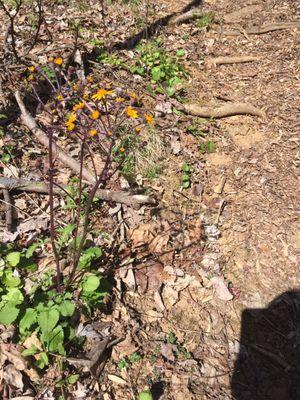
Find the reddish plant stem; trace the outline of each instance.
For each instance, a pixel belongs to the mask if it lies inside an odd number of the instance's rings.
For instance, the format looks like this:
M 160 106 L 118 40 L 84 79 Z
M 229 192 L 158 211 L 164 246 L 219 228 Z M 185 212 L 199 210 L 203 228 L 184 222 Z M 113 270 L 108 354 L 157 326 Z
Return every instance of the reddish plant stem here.
M 55 258 L 56 267 L 56 271 L 57 289 L 59 293 L 61 289 L 61 273 L 59 260 L 59 256 L 55 242 L 55 229 L 54 206 L 54 169 L 53 146 L 53 132 L 51 128 L 49 131 L 49 190 L 49 196 L 50 218 L 50 234 L 52 250 Z

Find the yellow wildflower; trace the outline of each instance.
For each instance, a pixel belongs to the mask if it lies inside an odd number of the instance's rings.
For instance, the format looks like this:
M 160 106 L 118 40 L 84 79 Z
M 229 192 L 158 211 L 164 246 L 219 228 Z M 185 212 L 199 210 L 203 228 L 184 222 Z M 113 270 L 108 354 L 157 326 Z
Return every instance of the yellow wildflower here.
M 57 100 L 62 101 L 65 99 L 63 97 L 60 93 L 57 97 Z
M 35 71 L 35 67 L 33 66 L 29 66 L 28 68 L 29 72 L 34 73 Z
M 113 92 L 112 90 L 100 89 L 99 89 L 96 94 L 95 93 L 92 97 L 92 99 L 97 100 L 105 99 L 106 96 L 114 93 Z
M 33 81 L 35 79 L 33 74 L 30 74 L 28 77 L 29 82 L 30 81 Z
M 89 135 L 92 137 L 96 135 L 97 134 L 97 130 L 96 129 L 92 129 L 89 131 Z
M 140 133 L 142 128 L 138 126 L 138 127 L 135 128 L 135 131 L 138 133 Z
M 133 118 L 138 118 L 139 116 L 137 112 L 133 107 L 129 106 L 126 111 L 128 117 Z
M 138 100 L 138 95 L 137 94 L 133 92 L 130 92 L 128 93 L 131 98 L 135 100 Z
M 78 91 L 78 84 L 73 84 L 73 89 L 75 92 Z
M 75 126 L 74 122 L 76 121 L 76 115 L 73 113 L 71 113 L 67 122 L 66 121 L 66 125 L 69 132 L 70 131 L 74 130 Z
M 73 106 L 73 111 L 76 111 L 80 109 L 83 109 L 85 106 L 84 102 L 81 102 L 77 103 L 77 104 Z
M 125 148 L 124 147 L 120 147 L 119 151 L 122 153 L 126 152 L 125 151 Z
M 63 59 L 60 57 L 58 57 L 53 60 L 56 65 L 61 66 L 63 62 Z
M 91 114 L 90 116 L 91 118 L 96 120 L 97 119 L 99 118 L 100 114 L 98 110 L 94 110 Z
M 88 93 L 84 93 L 82 97 L 83 97 L 84 100 L 88 100 L 89 96 L 89 94 Z
M 121 103 L 119 102 L 124 102 L 125 100 L 125 99 L 121 97 L 117 97 L 116 100 L 116 102 Z
M 88 82 L 92 83 L 94 80 L 92 76 L 88 76 L 87 79 Z
M 154 124 L 154 118 L 153 116 L 149 114 L 145 114 L 144 116 L 147 123 L 150 125 Z

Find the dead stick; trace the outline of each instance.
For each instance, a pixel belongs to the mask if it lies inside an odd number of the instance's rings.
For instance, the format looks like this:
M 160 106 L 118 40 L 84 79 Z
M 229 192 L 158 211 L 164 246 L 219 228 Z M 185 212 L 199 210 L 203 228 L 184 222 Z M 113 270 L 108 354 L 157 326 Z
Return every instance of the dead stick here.
M 181 105 L 181 109 L 187 113 L 197 116 L 207 118 L 222 118 L 237 115 L 253 115 L 257 116 L 264 117 L 265 115 L 261 110 L 255 107 L 250 104 L 244 103 L 229 103 L 222 106 L 216 107 L 203 107 L 197 104 L 189 104 Z
M 102 189 L 98 189 L 97 196 L 103 200 L 116 202 L 128 205 L 147 204 L 154 204 L 156 203 L 155 199 L 145 195 L 133 194 L 121 191 L 113 191 Z M 10 191 L 14 190 L 38 193 L 45 194 L 49 194 L 49 188 L 47 184 L 40 182 L 31 181 L 24 179 L 18 179 L 12 178 L 0 177 L 0 189 L 6 189 Z M 54 189 L 54 194 L 65 194 L 62 190 L 56 187 Z
M 251 34 L 262 34 L 278 30 L 282 30 L 292 28 L 300 28 L 300 21 L 294 21 L 296 22 L 291 21 L 293 22 L 283 22 L 266 24 L 258 27 L 253 27 L 246 29 L 229 30 L 221 32 L 224 35 L 232 36 L 236 36 L 242 34 L 242 33 Z
M 22 100 L 19 92 L 18 91 L 15 93 L 15 97 L 21 112 L 22 121 L 32 132 L 38 141 L 47 148 L 49 144 L 49 138 L 37 124 L 35 120 L 28 112 Z M 66 154 L 61 147 L 53 143 L 54 154 L 63 164 L 67 166 L 75 172 L 79 174 L 80 170 L 80 166 L 78 162 L 74 159 Z M 87 168 L 83 167 L 82 175 L 84 179 L 91 183 L 95 181 L 94 175 Z
M 229 57 L 223 56 L 225 57 L 219 56 L 221 57 L 211 58 L 206 60 L 207 65 L 218 65 L 225 64 L 244 63 L 256 61 L 259 61 L 259 57 L 253 56 L 227 56 Z
M 179 15 L 175 17 L 170 19 L 169 25 L 173 25 L 182 23 L 192 19 L 198 18 L 202 16 L 204 12 L 199 9 L 193 9 L 183 14 L 179 14 Z
M 2 188 L 4 189 L 2 190 L 5 203 L 6 213 L 6 226 L 8 231 L 11 232 L 12 230 L 12 225 L 13 219 L 12 215 L 13 215 L 11 199 L 9 192 L 6 188 Z

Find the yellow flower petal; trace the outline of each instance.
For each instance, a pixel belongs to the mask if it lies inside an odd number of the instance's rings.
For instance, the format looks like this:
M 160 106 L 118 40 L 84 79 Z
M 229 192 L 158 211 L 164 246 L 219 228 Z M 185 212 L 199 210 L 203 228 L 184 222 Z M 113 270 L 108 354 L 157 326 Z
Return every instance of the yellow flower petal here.
M 97 130 L 96 129 L 92 129 L 89 131 L 89 135 L 92 137 L 96 135 L 97 134 Z
M 154 118 L 153 116 L 149 114 L 145 114 L 144 116 L 146 121 L 149 125 L 153 125 L 154 123 Z
M 135 119 L 139 117 L 139 116 L 137 112 L 133 107 L 129 106 L 126 111 L 128 117 L 133 118 Z
M 121 97 L 117 97 L 116 100 L 116 102 L 121 103 L 119 102 L 124 102 L 125 100 L 125 99 Z
M 30 81 L 33 81 L 35 79 L 34 76 L 35 75 L 30 74 L 28 77 L 29 82 Z
M 92 97 L 92 99 L 97 100 L 101 100 L 105 98 L 106 98 L 107 95 L 110 95 L 114 93 L 112 92 L 114 91 L 110 90 L 103 89 L 102 88 L 98 90 L 97 93 L 95 93 Z
M 78 111 L 76 110 L 82 109 L 86 106 L 85 105 L 83 102 L 81 102 L 77 103 L 77 104 L 73 106 L 73 111 Z
M 63 62 L 63 59 L 60 57 L 58 57 L 53 60 L 55 64 L 61 66 Z
M 76 121 L 76 115 L 73 113 L 71 113 L 68 120 L 69 123 L 72 123 Z
M 63 97 L 60 93 L 57 97 L 57 100 L 62 101 L 65 99 Z
M 67 130 L 70 131 L 74 130 L 75 128 L 75 124 L 71 122 L 67 122 L 66 124 L 67 126 Z
M 99 118 L 100 114 L 98 110 L 94 110 L 91 114 L 90 116 L 91 118 L 96 120 L 97 119 Z
M 33 66 L 29 66 L 28 68 L 29 72 L 34 73 L 35 71 L 35 67 Z

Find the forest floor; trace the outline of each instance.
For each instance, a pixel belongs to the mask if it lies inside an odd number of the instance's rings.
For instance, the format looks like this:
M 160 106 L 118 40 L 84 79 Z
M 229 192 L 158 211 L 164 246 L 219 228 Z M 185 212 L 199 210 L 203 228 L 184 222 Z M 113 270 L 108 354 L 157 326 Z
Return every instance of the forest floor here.
M 300 78 L 299 5 L 297 1 L 259 0 L 208 0 L 191 4 L 187 1 L 112 1 L 105 5 L 105 21 L 101 15 L 101 1 L 88 6 L 83 2 L 45 4 L 47 25 L 52 35 L 52 44 L 38 43 L 31 52 L 33 62 L 43 63 L 46 55 L 60 54 L 64 58 L 71 57 L 73 36 L 69 29 L 71 20 L 80 20 L 79 42 L 92 62 L 92 72 L 100 81 L 104 79 L 134 89 L 155 115 L 155 137 L 146 161 L 142 159 L 130 182 L 119 173 L 110 187 L 146 187 L 158 200 L 156 207 L 145 205 L 138 209 L 128 206 L 104 205 L 94 219 L 97 228 L 120 242 L 130 239 L 130 246 L 122 255 L 112 274 L 115 285 L 105 309 L 92 320 L 82 320 L 103 332 L 109 328 L 111 336 L 124 339 L 114 346 L 100 375 L 96 377 L 80 370 L 77 382 L 62 389 L 56 385 L 61 375 L 55 363 L 37 381 L 24 374 L 21 388 L 1 377 L 2 398 L 47 399 L 136 399 L 141 391 L 150 388 L 154 399 L 186 400 L 199 399 L 249 399 L 260 398 L 297 399 L 274 377 L 285 375 L 287 365 L 294 365 L 294 355 L 277 339 L 267 339 L 276 331 L 299 348 L 299 308 L 291 315 L 270 316 L 270 321 L 254 321 L 264 338 L 259 351 L 265 359 L 256 363 L 245 350 L 249 340 L 242 322 L 245 309 L 264 309 L 274 300 L 290 290 L 297 290 L 300 281 L 299 258 L 300 241 L 297 209 L 300 194 L 297 173 L 299 162 L 299 94 Z M 160 38 L 159 46 L 181 62 L 189 74 L 182 82 L 182 95 L 175 100 L 163 94 L 147 94 L 147 79 L 123 69 L 116 60 L 126 63 L 139 58 L 138 37 L 131 39 L 147 25 L 145 43 Z M 1 175 L 40 179 L 41 175 L 36 166 L 39 158 L 39 171 L 45 167 L 45 149 L 26 134 L 12 111 L 9 120 L 1 124 L 5 132 L 0 147 L 11 145 L 15 153 L 10 168 L 1 156 Z M 13 202 L 18 208 L 17 224 L 29 223 L 14 241 L 20 246 L 48 233 L 47 195 L 18 193 Z M 248 103 L 262 111 L 262 115 L 235 115 L 222 118 L 201 118 L 178 111 L 177 103 L 197 103 L 203 106 L 217 107 L 235 102 Z M 263 392 L 266 397 L 255 397 L 250 379 L 242 382 L 243 390 L 235 389 L 232 383 L 242 352 L 251 370 L 256 392 L 265 378 L 272 382 Z M 164 17 L 180 14 L 193 5 L 205 16 L 174 24 Z M 250 28 L 285 22 L 298 22 L 298 26 L 252 34 Z M 215 57 L 254 56 L 253 61 L 215 64 Z M 2 95 L 11 101 L 15 83 L 6 81 L 6 72 L 2 69 Z M 107 61 L 97 61 L 97 47 L 103 44 L 112 49 Z M 56 178 L 66 184 L 71 173 L 61 164 Z M 182 165 L 188 165 L 189 188 L 182 188 Z M 39 260 L 44 266 L 52 262 L 49 248 L 46 256 L 39 255 Z M 13 339 L 4 334 L 7 330 L 3 325 L 0 332 L 4 344 Z M 269 364 L 277 369 L 272 376 L 263 375 Z M 20 27 L 27 24 L 28 15 L 19 21 Z M 159 20 L 156 30 L 148 28 Z M 98 341 L 88 344 L 95 350 Z M 4 232 L 5 212 L 1 221 Z M 68 373 L 74 373 L 75 367 L 71 366 Z M 0 18 L 6 21 L 3 11 Z

